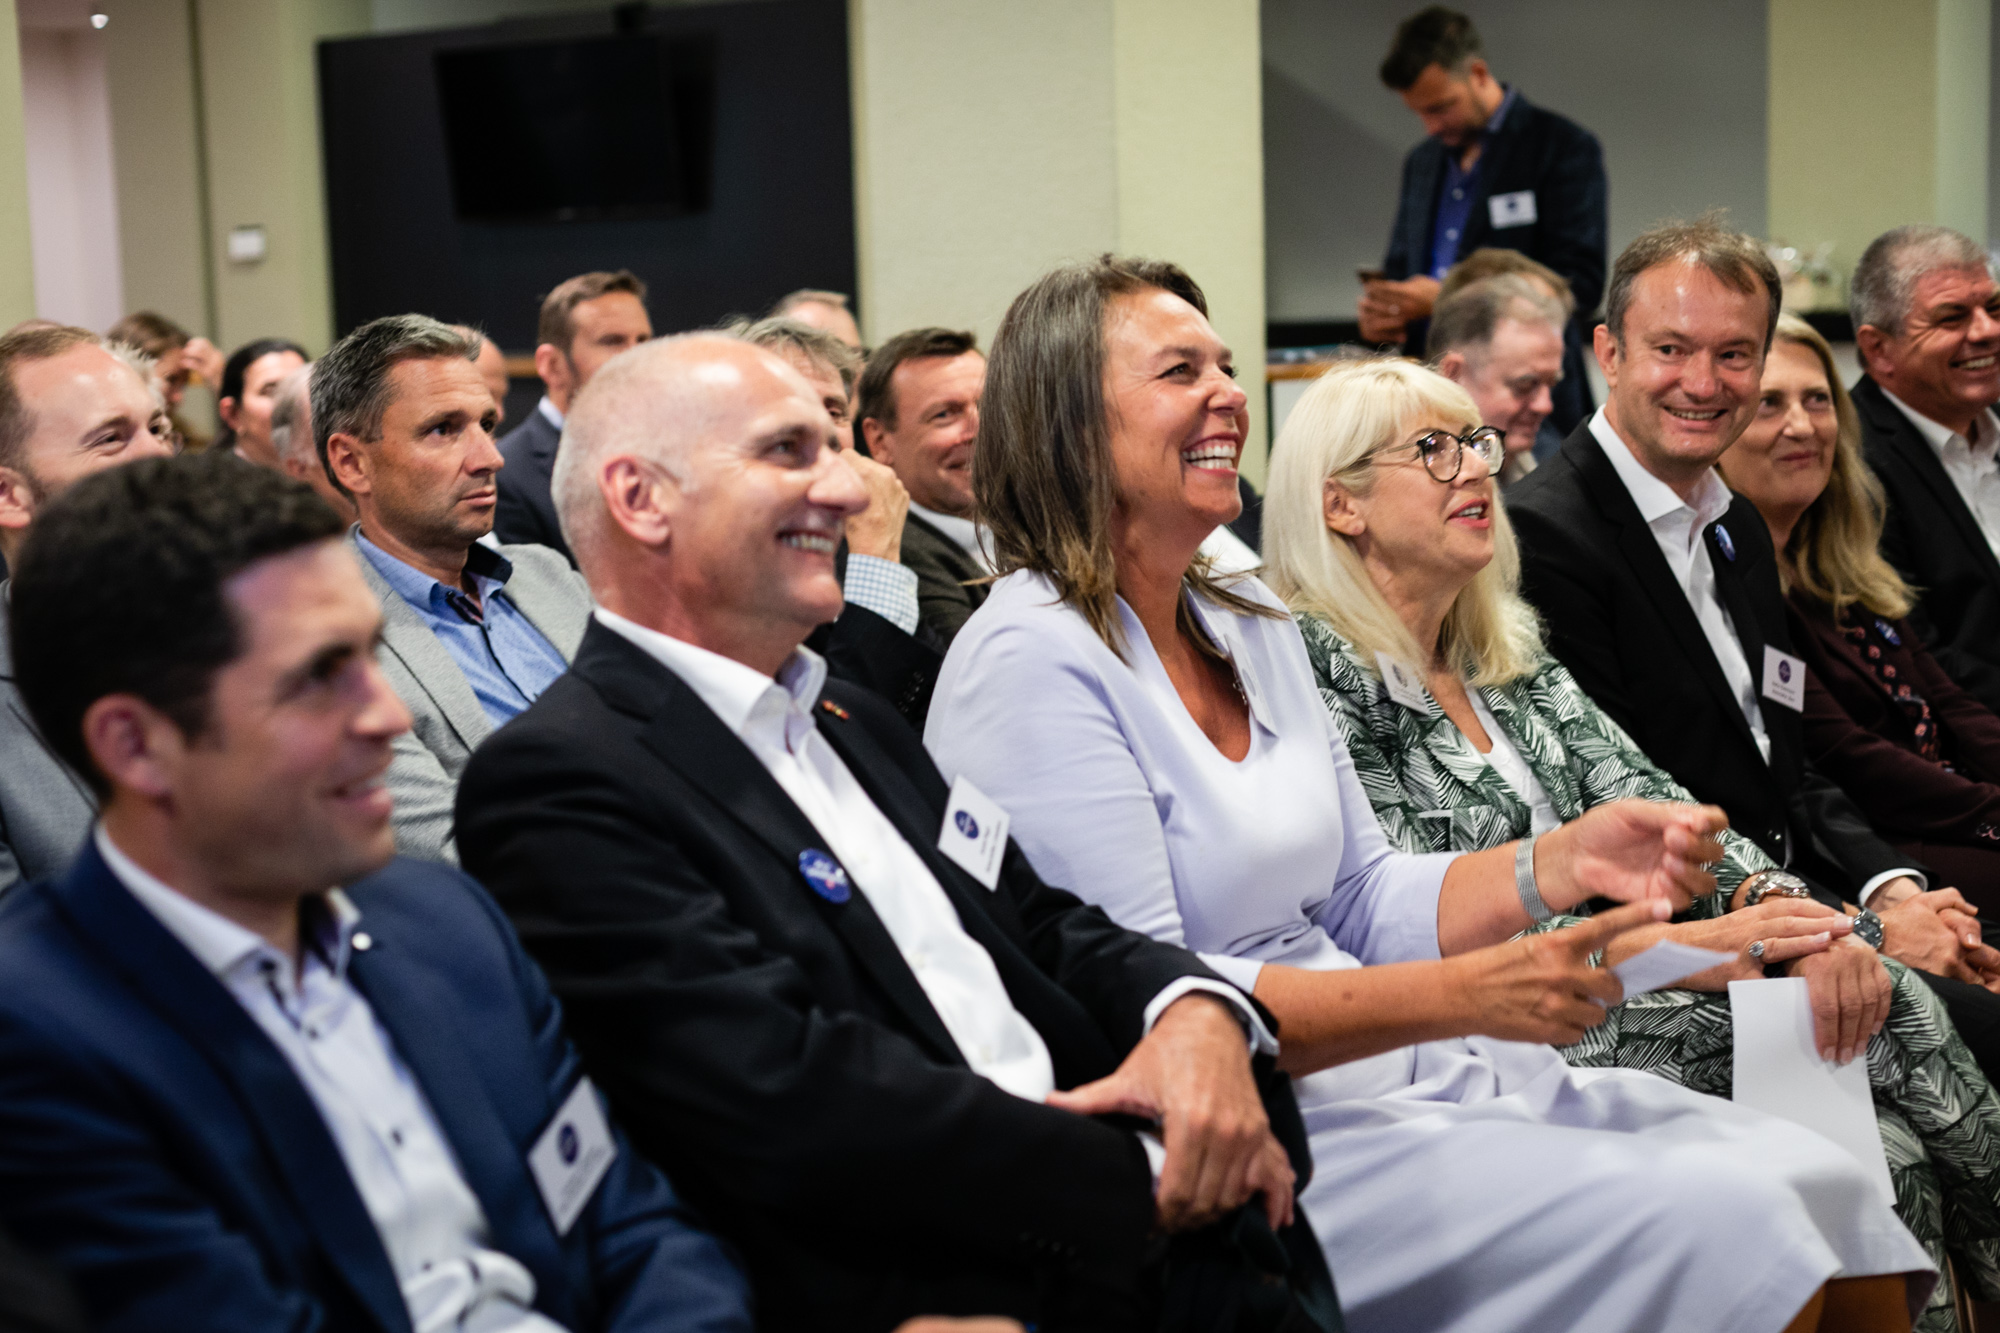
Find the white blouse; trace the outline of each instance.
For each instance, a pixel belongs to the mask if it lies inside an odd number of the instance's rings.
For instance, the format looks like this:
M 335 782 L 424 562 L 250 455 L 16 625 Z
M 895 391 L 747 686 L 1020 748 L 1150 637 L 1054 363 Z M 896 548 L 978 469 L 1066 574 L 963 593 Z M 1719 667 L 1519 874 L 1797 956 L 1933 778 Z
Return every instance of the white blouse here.
M 1531 813 L 1531 833 L 1538 834 L 1548 832 L 1558 827 L 1561 823 L 1548 794 L 1497 721 L 1477 690 L 1468 690 L 1467 694 L 1477 717 L 1491 742 L 1491 750 L 1483 757 L 1499 776 L 1529 808 Z

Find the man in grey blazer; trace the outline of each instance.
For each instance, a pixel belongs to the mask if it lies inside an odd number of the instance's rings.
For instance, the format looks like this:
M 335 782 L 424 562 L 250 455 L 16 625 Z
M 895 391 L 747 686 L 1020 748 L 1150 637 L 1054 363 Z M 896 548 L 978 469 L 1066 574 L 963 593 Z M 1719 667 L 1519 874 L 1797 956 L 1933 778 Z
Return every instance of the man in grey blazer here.
M 0 554 L 13 561 L 40 507 L 83 476 L 136 459 L 171 454 L 164 405 L 131 360 L 114 355 L 97 335 L 83 329 L 49 325 L 0 336 Z M 62 870 L 73 857 L 96 815 L 88 785 L 56 756 L 33 725 L 16 686 L 10 625 L 0 616 L 0 889 Z M 8 585 L 0 582 L 0 601 Z
M 564 671 L 579 645 L 592 608 L 587 586 L 562 555 L 541 545 L 489 545 L 502 457 L 493 440 L 498 414 L 475 363 L 479 340 L 425 316 L 380 318 L 352 332 L 316 363 L 310 390 L 316 448 L 331 482 L 352 498 L 360 520 L 349 533 L 366 579 L 383 607 L 383 631 L 377 659 L 414 719 L 411 731 L 397 740 L 389 778 L 398 848 L 406 856 L 455 862 L 451 813 L 463 766 L 481 740 L 525 708 Z

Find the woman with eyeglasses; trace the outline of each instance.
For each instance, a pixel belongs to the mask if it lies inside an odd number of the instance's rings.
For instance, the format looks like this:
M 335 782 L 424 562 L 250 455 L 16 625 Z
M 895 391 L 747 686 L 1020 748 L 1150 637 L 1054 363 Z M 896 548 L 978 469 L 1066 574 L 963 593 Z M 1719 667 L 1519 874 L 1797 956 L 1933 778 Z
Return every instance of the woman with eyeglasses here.
M 1388 844 L 1318 692 L 1293 618 L 1260 581 L 1220 576 L 1196 554 L 1205 536 L 1235 515 L 1248 406 L 1196 283 L 1175 266 L 1109 257 L 1052 272 L 1014 300 L 993 343 L 973 482 L 977 508 L 994 535 L 1000 578 L 950 646 L 925 735 L 946 776 L 969 783 L 1008 815 L 1012 836 L 1044 878 L 1099 905 L 1124 927 L 1184 945 L 1276 1016 L 1277 1065 L 1290 1073 L 1312 1146 L 1314 1176 L 1298 1195 L 1335 1278 L 1348 1328 L 1495 1333 L 1562 1328 L 1647 1329 L 1819 1327 L 1820 1312 L 1876 1311 L 1889 1329 L 1930 1285 L 1930 1264 L 1849 1157 L 1794 1127 L 1630 1070 L 1571 1070 L 1545 1042 L 1573 1042 L 1621 998 L 1619 985 L 1590 955 L 1714 887 L 1701 865 L 1722 855 L 1719 812 L 1680 801 L 1610 801 L 1531 843 L 1413 856 Z M 1628 902 L 1570 930 L 1520 939 L 1528 900 L 1564 909 L 1599 895 Z M 1151 1115 L 1143 1090 L 1088 1087 L 1064 1095 L 1071 1110 Z M 1825 935 L 1772 932 L 1772 957 L 1824 944 Z M 1463 436 L 1479 423 L 1467 410 L 1431 425 Z M 1465 463 L 1477 477 L 1493 441 L 1476 436 Z M 1455 442 L 1433 444 L 1431 467 L 1446 469 Z
M 1638 749 L 1543 648 L 1534 614 L 1516 593 L 1519 557 L 1492 479 L 1503 452 L 1463 389 L 1407 361 L 1379 361 L 1335 369 L 1299 401 L 1277 443 L 1266 501 L 1265 578 L 1296 612 L 1317 683 L 1390 843 L 1408 852 L 1476 851 L 1555 830 L 1610 801 L 1692 799 Z M 1943 1269 L 1944 1235 L 1952 1234 L 1960 1278 L 1989 1293 L 2000 1272 L 2000 1102 L 1930 988 L 1901 964 L 1885 962 L 1883 1018 L 1864 1005 L 1844 1016 L 1868 1029 L 1840 1042 L 1865 1051 L 1901 1216 Z M 1560 1053 L 1574 1066 L 1642 1068 L 1702 1093 L 1730 1096 L 1733 1050 L 1727 982 L 1751 979 L 1851 932 L 1846 918 L 1814 901 L 1756 894 L 1759 878 L 1777 868 L 1751 840 L 1725 832 L 1715 892 L 1698 897 L 1671 922 L 1628 932 L 1606 948 L 1612 966 L 1662 938 L 1735 955 L 1733 961 L 1666 989 L 1628 997 Z M 1919 1329 L 1953 1328 L 1949 1290 L 1939 1290 Z M 1589 919 L 1581 906 L 1525 928 L 1558 932 Z

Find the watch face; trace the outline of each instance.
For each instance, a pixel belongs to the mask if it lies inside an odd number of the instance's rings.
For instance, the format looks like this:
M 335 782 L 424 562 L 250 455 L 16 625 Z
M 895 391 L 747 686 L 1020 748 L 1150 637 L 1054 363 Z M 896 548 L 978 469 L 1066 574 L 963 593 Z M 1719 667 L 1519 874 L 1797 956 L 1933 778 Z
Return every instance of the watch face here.
M 1879 949 L 1883 943 L 1884 935 L 1883 925 L 1878 915 L 1871 911 L 1863 910 L 1853 920 L 1853 933 L 1872 947 Z

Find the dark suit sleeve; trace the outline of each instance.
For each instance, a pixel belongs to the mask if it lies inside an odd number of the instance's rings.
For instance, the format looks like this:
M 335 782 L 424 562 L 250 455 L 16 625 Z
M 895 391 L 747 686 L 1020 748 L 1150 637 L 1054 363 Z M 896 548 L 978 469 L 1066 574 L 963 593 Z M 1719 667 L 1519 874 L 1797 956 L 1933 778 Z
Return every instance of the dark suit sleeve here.
M 1540 258 L 1570 283 L 1579 316 L 1594 313 L 1604 293 L 1608 249 L 1608 184 L 1600 145 L 1595 137 L 1579 127 L 1565 124 L 1566 139 L 1555 156 L 1545 190 L 1537 192 L 1538 207 L 1550 210 L 1545 232 L 1549 242 Z
M 1148 1170 L 1136 1139 L 1106 1125 L 1017 1098 L 962 1066 L 942 1065 L 902 1033 L 868 1017 L 842 976 L 808 975 L 795 954 L 766 944 L 760 932 L 815 931 L 815 918 L 773 917 L 730 892 L 753 869 L 688 821 L 692 791 L 664 789 L 667 769 L 636 744 L 592 748 L 573 739 L 580 722 L 558 714 L 545 696 L 535 713 L 492 737 L 470 763 L 460 790 L 459 843 L 467 865 L 497 896 L 564 1002 L 577 1044 L 638 1147 L 711 1207 L 788 1231 L 838 1217 L 840 1230 L 815 1239 L 816 1247 L 869 1254 L 871 1264 L 907 1251 L 1010 1252 L 1024 1234 L 1044 1236 L 1128 1261 L 1152 1221 Z M 848 994 L 849 1004 L 821 1003 L 821 987 Z
M 909 634 L 874 612 L 849 602 L 832 625 L 823 625 L 808 638 L 805 645 L 826 658 L 830 677 L 864 687 L 890 702 L 912 727 L 922 729 L 942 662 L 942 653 L 920 626 L 918 635 Z
M 298 1290 L 275 1286 L 255 1245 L 218 1213 L 212 1201 L 172 1168 L 176 1146 L 152 1133 L 153 1117 L 107 1072 L 90 1067 L 76 1052 L 85 1044 L 63 1041 L 60 1025 L 26 1018 L 11 1007 L 0 1011 L 0 1193 L 6 1196 L 5 1213 L 14 1232 L 68 1270 L 99 1333 L 152 1333 L 198 1325 L 206 1333 L 306 1333 L 323 1328 L 329 1313 Z
M 1407 238 L 1422 228 L 1428 220 L 1414 218 L 1418 205 L 1414 183 L 1420 151 L 1413 149 L 1403 160 L 1398 207 L 1383 267 L 1389 278 L 1400 280 L 1425 267 L 1426 256 L 1416 256 L 1411 253 Z
M 598 1187 L 580 1225 L 588 1227 L 593 1293 L 603 1313 L 599 1326 L 609 1333 L 749 1333 L 753 1326 L 747 1278 L 733 1253 L 692 1215 L 657 1168 L 634 1152 L 621 1127 L 612 1123 L 619 1155 Z M 567 1098 L 585 1071 L 564 1030 L 560 1007 L 538 966 L 528 957 L 497 905 L 474 885 L 471 894 L 489 916 L 509 957 L 552 1106 Z
M 1540 509 L 1510 504 L 1507 511 L 1519 538 L 1523 593 L 1543 618 L 1549 650 L 1597 705 L 1631 735 L 1647 734 L 1639 723 L 1642 689 L 1625 679 L 1610 634 L 1617 621 L 1611 602 L 1615 590 L 1596 573 L 1605 565 L 1601 554 L 1591 551 L 1574 534 L 1575 529 Z
M 1928 867 L 1897 850 L 1882 839 L 1851 797 L 1838 785 L 1807 760 L 1793 800 L 1803 814 L 1814 838 L 1851 879 L 1841 890 L 1848 899 L 1857 899 L 1866 882 L 1892 870 L 1913 869 L 1928 875 Z

